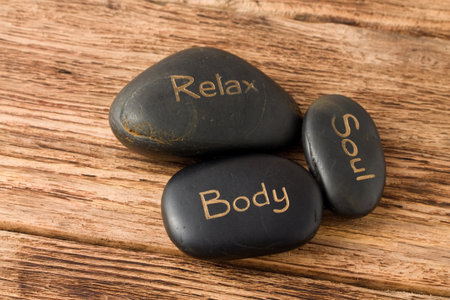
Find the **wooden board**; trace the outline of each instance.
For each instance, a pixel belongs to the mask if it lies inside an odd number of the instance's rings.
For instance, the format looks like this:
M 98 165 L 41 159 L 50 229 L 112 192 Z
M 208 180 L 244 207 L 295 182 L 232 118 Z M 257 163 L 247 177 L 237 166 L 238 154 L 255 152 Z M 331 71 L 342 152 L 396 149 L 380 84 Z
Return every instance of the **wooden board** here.
M 227 263 L 199 261 L 191 258 L 168 255 L 160 253 L 156 254 L 128 251 L 21 234 L 2 231 L 0 235 L 0 286 L 6 296 L 23 298 L 68 299 L 117 299 L 127 297 L 135 299 L 147 299 L 159 295 L 158 299 L 178 297 L 188 298 L 195 297 L 246 299 L 275 298 L 292 299 L 316 297 L 322 299 L 350 299 L 364 294 L 364 299 L 441 299 L 441 297 L 418 295 L 402 292 L 378 291 L 329 281 L 313 279 L 236 266 Z
M 313 1 L 303 0 L 203 0 L 168 0 L 168 2 L 181 3 L 192 5 L 202 5 L 210 7 L 216 7 L 230 11 L 261 16 L 282 16 L 300 21 L 324 23 L 334 23 L 395 32 L 409 35 L 439 37 L 448 39 L 450 35 L 450 1 L 436 1 L 422 0 L 406 1 L 398 0 L 382 1 L 320 0 Z
M 350 298 L 376 295 L 408 299 L 420 295 L 450 296 L 450 103 L 448 2 L 427 5 L 417 0 L 405 8 L 417 23 L 416 31 L 408 29 L 400 13 L 391 13 L 396 3 L 377 1 L 402 29 L 389 25 L 382 16 L 377 19 L 382 26 L 337 24 L 332 19 L 322 22 L 278 12 L 293 4 L 260 1 L 265 13 L 246 8 L 246 2 L 232 2 L 226 11 L 220 2 L 163 3 L 139 0 L 115 1 L 0 1 L 0 218 L 0 229 L 22 234 L 0 233 L 15 242 L 4 244 L 0 263 L 18 261 L 12 268 L 19 272 L 27 256 L 13 256 L 19 245 L 31 239 L 36 248 L 46 251 L 47 244 L 58 245 L 58 239 L 71 240 L 77 249 L 93 257 L 100 244 L 103 256 L 142 255 L 163 265 L 171 272 L 180 264 L 187 263 L 189 269 L 201 270 L 205 281 L 218 283 L 219 276 L 229 283 L 226 289 L 202 286 L 200 295 L 194 291 L 199 288 L 182 281 L 177 283 L 170 295 L 183 297 L 190 291 L 197 296 L 214 296 L 220 290 L 225 295 L 265 297 L 276 291 L 308 298 L 334 294 L 335 289 L 351 290 Z M 145 157 L 129 152 L 113 137 L 108 124 L 108 107 L 120 89 L 137 74 L 166 56 L 190 46 L 214 46 L 237 54 L 267 73 L 293 96 L 303 112 L 320 94 L 339 93 L 352 97 L 369 111 L 378 127 L 386 155 L 387 177 L 385 192 L 378 209 L 363 219 L 343 220 L 326 211 L 319 232 L 311 242 L 293 251 L 265 257 L 228 262 L 223 274 L 213 277 L 223 266 L 191 259 L 179 252 L 166 236 L 160 214 L 160 198 L 165 184 L 174 173 L 195 160 L 160 156 Z M 98 295 L 131 295 L 144 298 L 150 291 L 156 295 L 165 295 L 167 291 L 156 287 L 173 283 L 171 277 L 157 278 L 162 271 L 147 266 L 151 278 L 160 283 L 115 288 L 108 293 L 108 283 L 99 283 Z M 0 290 L 12 297 L 24 297 L 17 284 L 24 280 L 0 270 L 0 277 L 5 279 Z M 253 281 L 268 283 L 267 294 L 247 289 L 236 279 L 249 273 Z M 54 282 L 41 296 L 78 298 L 57 289 L 59 283 L 50 276 L 45 279 Z M 37 255 L 31 276 L 37 276 L 57 262 L 45 259 L 41 265 Z M 280 154 L 307 166 L 299 146 Z M 346 2 L 341 8 L 356 19 L 360 13 L 350 14 L 352 4 Z M 277 278 L 298 283 L 275 287 Z M 89 280 L 86 272 L 80 264 L 81 280 Z M 419 15 L 434 19 L 439 26 L 424 21 Z M 331 3 L 320 2 L 313 7 L 330 7 Z M 311 7 L 304 3 L 297 6 L 299 10 Z M 353 7 L 356 11 L 368 6 L 361 4 Z M 104 275 L 98 270 L 94 270 L 96 279 Z M 295 288 L 309 286 L 303 294 Z M 228 286 L 240 285 L 236 290 Z M 226 275 L 236 271 L 236 276 Z

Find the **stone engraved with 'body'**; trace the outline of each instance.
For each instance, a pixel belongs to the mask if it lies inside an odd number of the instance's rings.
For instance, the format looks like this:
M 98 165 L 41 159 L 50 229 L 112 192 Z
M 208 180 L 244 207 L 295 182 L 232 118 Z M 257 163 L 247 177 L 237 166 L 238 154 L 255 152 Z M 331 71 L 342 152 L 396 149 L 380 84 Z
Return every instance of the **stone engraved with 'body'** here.
M 198 93 L 194 92 L 191 86 L 191 91 L 187 88 L 194 83 L 195 79 L 193 76 L 183 75 L 172 75 L 170 76 L 173 89 L 176 101 L 180 103 L 180 92 L 184 93 L 189 96 L 196 99 L 200 99 L 201 96 L 206 97 L 213 97 L 217 95 L 218 92 L 220 96 L 229 95 L 246 94 L 251 91 L 258 92 L 258 90 L 255 86 L 255 81 L 241 80 L 243 88 L 238 80 L 229 80 L 222 84 L 222 78 L 219 73 L 216 73 L 215 76 L 216 84 L 213 81 L 204 81 L 200 83 Z M 177 80 L 184 80 L 184 84 L 177 84 Z M 216 85 L 217 83 L 217 87 L 218 91 L 216 89 Z
M 232 201 L 232 205 L 225 199 L 219 199 L 221 193 L 217 190 L 208 190 L 199 193 L 202 203 L 206 219 L 208 220 L 225 216 L 230 212 L 232 206 L 235 211 L 238 212 L 243 212 L 247 210 L 250 206 L 251 202 L 249 198 L 245 196 L 238 196 Z M 264 182 L 261 183 L 262 190 L 254 194 L 252 198 L 252 202 L 255 206 L 260 207 L 268 205 L 271 203 Z M 289 206 L 289 200 L 287 192 L 285 187 L 282 187 L 283 197 L 279 199 L 275 189 L 272 190 L 273 200 L 278 203 L 285 202 L 284 208 L 274 209 L 273 210 L 274 213 L 282 213 L 288 210 Z M 219 205 L 224 209 L 221 213 L 211 214 L 208 206 L 212 205 Z M 210 194 L 214 194 L 213 198 L 206 200 L 205 196 Z M 242 203 L 238 207 L 238 202 Z

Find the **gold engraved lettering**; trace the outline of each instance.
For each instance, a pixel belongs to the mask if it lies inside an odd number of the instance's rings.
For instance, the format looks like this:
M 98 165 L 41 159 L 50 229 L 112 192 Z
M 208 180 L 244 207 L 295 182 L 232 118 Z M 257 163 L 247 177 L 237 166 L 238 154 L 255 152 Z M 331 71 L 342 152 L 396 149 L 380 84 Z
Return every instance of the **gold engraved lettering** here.
M 337 135 L 344 138 L 349 136 L 351 132 L 350 125 L 348 119 L 351 118 L 354 120 L 355 126 L 358 131 L 359 129 L 359 123 L 357 118 L 351 114 L 345 114 L 343 117 L 343 118 L 345 125 L 345 132 L 343 133 L 339 132 L 337 129 L 335 125 L 335 121 L 336 117 L 333 116 L 331 123 L 334 130 Z
M 209 81 L 206 81 L 201 83 L 199 88 L 200 94 L 206 97 L 212 97 L 216 95 L 215 88 L 216 90 L 216 88 L 213 82 Z M 204 91 L 214 91 L 214 92 L 209 94 Z M 210 87 L 205 87 L 205 85 L 207 85 Z
M 245 93 L 248 93 L 249 90 L 252 89 L 256 92 L 258 92 L 257 88 L 254 86 L 254 82 L 253 80 L 250 84 L 248 81 L 244 80 L 242 80 L 242 81 L 247 87 L 245 91 Z
M 347 155 L 351 157 L 355 157 L 358 153 L 358 148 L 356 144 L 352 140 L 347 138 L 350 135 L 351 131 L 349 122 L 349 118 L 353 119 L 356 129 L 359 130 L 359 121 L 354 115 L 350 114 L 345 114 L 343 117 L 345 128 L 345 132 L 339 132 L 335 125 L 335 121 L 336 117 L 333 116 L 331 123 L 333 129 L 337 135 L 343 138 L 341 142 L 342 149 Z M 366 171 L 364 167 L 359 168 L 354 165 L 358 162 L 361 162 L 361 158 L 357 157 L 350 160 L 350 165 L 352 169 L 354 174 Z M 373 174 L 366 174 L 368 175 L 363 175 L 356 177 L 357 182 L 358 181 L 370 179 L 376 176 Z M 352 148 L 352 152 L 350 152 L 348 148 L 348 144 L 351 144 Z
M 201 198 L 204 211 L 206 219 L 209 220 L 209 219 L 218 218 L 227 215 L 230 211 L 230 204 L 225 200 L 219 199 L 220 195 L 219 191 L 217 190 L 209 190 L 207 191 L 201 192 L 199 193 Z M 208 205 L 212 205 L 214 204 L 222 204 L 226 206 L 227 208 L 225 211 L 214 215 L 210 215 L 208 207 Z M 205 195 L 209 194 L 213 194 L 212 193 L 216 194 L 215 198 L 207 200 L 205 199 Z
M 361 161 L 361 158 L 355 158 L 351 160 L 350 159 L 350 164 L 352 169 L 354 173 L 364 172 L 365 170 L 365 168 L 359 168 L 359 170 L 356 166 L 355 168 L 355 163 Z
M 241 94 L 242 92 L 239 82 L 236 80 L 230 80 L 225 83 L 226 87 L 229 83 L 231 85 L 226 88 L 226 93 L 229 95 Z M 233 93 L 232 89 L 236 89 L 235 90 Z
M 241 212 L 245 211 L 249 208 L 250 204 L 250 200 L 246 197 L 244 196 L 240 196 L 235 199 L 234 199 L 233 203 L 233 207 L 237 212 Z M 239 208 L 236 204 L 236 202 L 240 199 L 241 199 L 247 202 L 246 206 L 243 208 Z
M 177 102 L 180 102 L 180 97 L 178 93 L 183 92 L 189 95 L 194 98 L 198 99 L 201 97 L 200 96 L 186 89 L 186 88 L 194 82 L 194 77 L 190 76 L 178 75 L 171 75 L 171 80 Z M 188 82 L 178 87 L 176 83 L 177 78 L 178 79 L 186 79 L 189 81 Z
M 282 187 L 283 194 L 284 194 L 283 198 L 279 199 L 275 190 L 275 189 L 272 190 L 273 194 L 274 201 L 276 202 L 280 202 L 285 201 L 286 203 L 285 207 L 281 209 L 273 209 L 273 212 L 278 213 L 282 213 L 286 211 L 289 207 L 289 199 L 285 187 Z
M 373 174 L 369 174 L 367 175 L 359 176 L 356 178 L 358 182 L 359 181 L 368 179 L 375 178 L 375 175 Z
M 259 207 L 266 206 L 264 205 L 269 205 L 270 203 L 266 188 L 264 184 L 265 183 L 261 183 L 262 189 L 261 191 L 254 194 L 252 198 L 253 204 Z M 265 197 L 265 201 L 261 203 L 257 202 L 257 197 L 259 196 L 263 196 Z
M 349 156 L 353 157 L 357 155 L 358 153 L 358 149 L 356 145 L 352 140 L 348 139 L 343 139 L 341 143 L 343 149 L 345 153 Z M 352 146 L 353 147 L 353 151 L 350 153 L 347 148 L 346 145 L 348 143 L 350 143 Z
M 219 90 L 220 95 L 224 96 L 222 95 L 224 95 L 224 91 L 223 86 L 221 81 L 221 77 L 217 72 L 215 75 L 217 82 Z

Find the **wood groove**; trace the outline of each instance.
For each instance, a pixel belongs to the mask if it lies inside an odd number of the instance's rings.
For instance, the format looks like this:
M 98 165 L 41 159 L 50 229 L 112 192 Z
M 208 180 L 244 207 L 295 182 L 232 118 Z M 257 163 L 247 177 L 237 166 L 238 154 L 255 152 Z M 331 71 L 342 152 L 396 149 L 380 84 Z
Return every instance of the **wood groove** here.
M 281 1 L 263 0 L 240 0 L 234 1 L 222 0 L 218 1 L 208 0 L 169 0 L 162 3 L 175 3 L 179 4 L 201 6 L 263 17 L 275 15 L 303 22 L 341 24 L 365 29 L 380 30 L 415 36 L 437 37 L 445 39 L 450 39 L 450 1 L 441 1 L 439 6 L 432 7 L 432 2 L 419 0 L 409 1 L 406 5 L 401 1 L 378 1 L 362 2 L 321 0 L 312 2 L 308 1 L 297 1 L 285 0 Z
M 133 260 L 116 259 L 117 255 L 113 252 L 124 252 L 122 250 L 79 244 L 73 248 L 74 242 L 66 242 L 14 233 L 1 232 L 0 237 L 10 236 L 14 238 L 8 238 L 7 243 L 18 243 L 22 240 L 29 241 L 20 248 L 19 257 L 23 255 L 30 255 L 27 260 L 16 260 L 25 268 L 23 272 L 46 277 L 52 277 L 62 273 L 69 275 L 70 280 L 78 280 L 82 281 L 101 277 L 101 283 L 120 288 L 126 284 L 138 285 L 136 284 L 148 285 L 148 279 L 140 278 L 151 276 L 162 277 L 167 279 L 152 279 L 152 289 L 156 288 L 153 284 L 158 283 L 166 289 L 171 286 L 176 288 L 180 287 L 178 281 L 186 281 L 185 272 L 190 273 L 189 284 L 204 284 L 205 278 L 196 276 L 192 279 L 192 269 L 186 269 L 186 262 L 195 268 L 197 261 L 190 259 L 181 260 L 175 256 L 171 257 L 166 254 L 160 258 L 152 254 L 145 254 L 140 255 L 128 252 L 127 257 L 133 256 Z M 204 265 L 214 265 L 216 271 L 214 276 L 218 276 L 222 280 L 228 281 L 224 286 L 236 290 L 235 284 L 229 281 L 229 276 L 221 270 L 241 270 L 240 280 L 248 281 L 252 277 L 252 273 L 262 273 L 272 276 L 293 276 L 289 274 L 278 273 L 253 265 L 241 267 L 228 262 L 200 262 Z M 291 280 L 289 284 L 280 285 L 274 282 L 279 290 L 277 294 L 296 298 L 304 292 L 307 294 L 311 293 L 310 287 L 306 286 L 302 289 L 297 286 L 293 288 Z M 403 295 L 413 295 L 413 294 L 391 291 L 387 293 L 383 291 L 367 290 L 369 300 L 376 295 L 383 298 L 387 296 L 395 298 L 397 292 L 401 299 Z M 158 263 L 151 264 L 143 262 L 141 258 L 142 255 L 165 261 L 163 267 Z M 74 254 L 73 251 L 83 251 L 95 247 L 97 251 L 86 254 Z M 180 266 L 176 267 L 167 264 L 173 259 L 184 262 Z M 319 288 L 316 293 L 328 298 L 332 296 Z M 179 273 L 177 276 L 166 272 L 167 267 Z M 301 281 L 315 281 L 320 279 L 306 277 Z M 17 270 L 10 267 L 8 274 L 14 274 Z M 102 254 L 91 255 L 98 252 L 105 253 L 107 257 L 98 257 Z M 327 282 L 319 283 L 319 287 L 326 286 Z M 224 295 L 243 295 L 231 293 L 222 293 Z M 138 266 L 141 268 L 129 267 L 129 264 Z M 39 271 L 45 265 L 46 272 Z M 34 283 L 33 279 L 30 283 L 30 291 Z M 35 240 L 43 241 L 36 246 Z M 54 256 L 63 257 L 67 256 L 72 258 L 55 258 Z M 255 289 L 264 294 L 268 291 Z M 291 290 L 291 293 L 283 292 L 283 290 Z M 421 298 L 420 293 L 414 296 Z M 161 273 L 153 269 L 161 269 Z M 349 286 L 350 290 L 356 288 Z M 107 281 L 103 278 L 110 277 Z M 123 282 L 124 278 L 129 282 Z M 65 249 L 71 251 L 66 253 Z M 56 247 L 56 251 L 51 249 Z M 10 280 L 11 284 L 15 282 Z M 133 275 L 125 275 L 130 273 Z M 99 261 L 99 263 L 92 262 Z

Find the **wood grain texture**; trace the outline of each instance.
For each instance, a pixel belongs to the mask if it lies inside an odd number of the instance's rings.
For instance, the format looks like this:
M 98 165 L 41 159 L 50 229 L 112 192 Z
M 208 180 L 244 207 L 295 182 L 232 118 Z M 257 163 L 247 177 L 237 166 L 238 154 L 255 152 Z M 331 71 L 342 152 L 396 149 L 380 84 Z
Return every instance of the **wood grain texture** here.
M 170 2 L 221 8 L 230 11 L 261 16 L 281 16 L 301 21 L 325 23 L 336 23 L 373 29 L 391 31 L 404 34 L 420 36 L 428 36 L 450 39 L 450 1 L 446 0 L 442 1 L 416 0 L 411 1 L 393 0 L 387 1 L 383 0 L 379 1 L 327 0 L 319 0 L 313 1 L 301 0 L 187 0 L 166 0 L 158 3 Z
M 166 235 L 160 215 L 160 198 L 165 184 L 173 174 L 194 160 L 163 156 L 143 157 L 129 152 L 113 137 L 108 124 L 108 110 L 113 98 L 127 82 L 146 68 L 170 54 L 191 46 L 214 46 L 237 54 L 268 74 L 293 96 L 303 112 L 320 95 L 338 93 L 354 98 L 369 112 L 377 124 L 386 155 L 387 177 L 385 192 L 378 208 L 370 216 L 354 220 L 342 220 L 326 211 L 321 227 L 312 242 L 287 253 L 226 263 L 228 269 L 221 275 L 230 285 L 238 284 L 237 275 L 226 277 L 229 271 L 253 274 L 255 282 L 270 282 L 264 279 L 269 274 L 286 282 L 295 277 L 299 284 L 285 286 L 286 291 L 308 282 L 321 282 L 325 294 L 342 286 L 355 291 L 348 298 L 357 298 L 369 293 L 408 299 L 413 297 L 403 291 L 425 295 L 450 296 L 450 99 L 449 57 L 450 43 L 448 39 L 399 34 L 339 24 L 300 21 L 280 15 L 226 12 L 220 8 L 172 3 L 164 4 L 138 0 L 116 1 L 0 1 L 0 229 L 40 236 L 79 242 L 76 247 L 97 251 L 84 244 L 104 245 L 102 255 L 140 250 L 164 265 L 171 274 L 179 263 L 188 263 L 187 269 L 203 270 L 204 280 L 217 282 L 218 265 L 190 259 L 179 252 Z M 0 266 L 6 261 L 15 260 L 17 273 L 27 257 L 13 257 L 21 239 L 6 245 Z M 3 285 L 12 297 L 22 297 L 14 279 L 2 271 Z M 280 154 L 305 165 L 303 154 L 298 147 Z M 45 252 L 46 243 L 58 244 L 62 242 L 26 236 L 38 248 Z M 183 281 L 170 295 L 184 297 L 193 287 Z M 124 291 L 145 298 L 147 287 L 144 283 Z M 45 262 L 40 266 L 36 255 L 34 275 L 45 274 Z M 202 293 L 213 296 L 217 290 L 202 285 Z M 56 282 L 47 296 L 57 298 L 58 292 Z M 165 296 L 167 289 L 153 289 L 153 293 Z M 82 272 L 83 266 L 72 265 L 73 273 Z M 99 283 L 99 290 L 106 294 L 107 283 Z M 89 280 L 88 273 L 81 273 L 80 280 Z M 158 269 L 148 277 L 158 280 Z M 169 285 L 172 279 L 168 276 L 162 282 Z M 427 36 L 442 36 L 438 30 Z M 273 281 L 266 292 L 275 290 Z M 232 292 L 239 294 L 244 287 Z
M 124 297 L 136 299 L 147 299 L 151 298 L 168 299 L 175 297 L 187 298 L 242 299 L 309 299 L 313 298 L 328 299 L 352 299 L 361 295 L 366 299 L 444 299 L 440 297 L 401 292 L 377 291 L 329 281 L 312 279 L 234 266 L 227 263 L 200 261 L 191 258 L 174 256 L 158 253 L 143 253 L 103 247 L 0 231 L 0 287 L 6 296 L 21 298 L 62 299 L 123 299 Z

